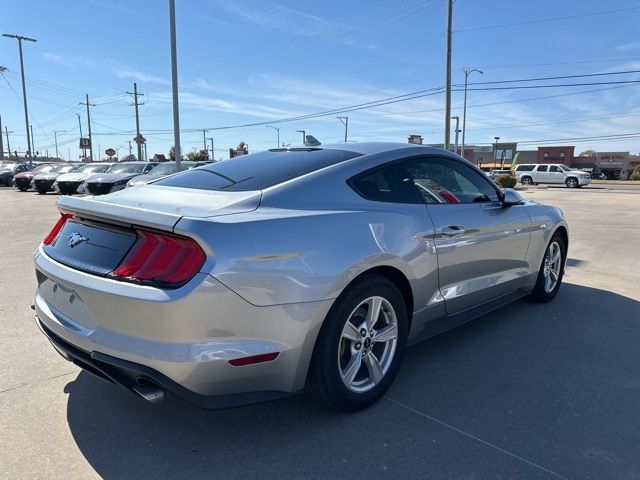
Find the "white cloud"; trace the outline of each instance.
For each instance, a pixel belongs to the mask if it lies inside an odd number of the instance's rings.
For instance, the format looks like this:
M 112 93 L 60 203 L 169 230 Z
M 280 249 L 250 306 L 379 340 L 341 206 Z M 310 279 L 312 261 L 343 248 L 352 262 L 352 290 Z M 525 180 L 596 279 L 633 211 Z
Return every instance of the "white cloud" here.
M 624 52 L 628 52 L 636 50 L 640 50 L 640 42 L 628 42 L 630 43 L 621 44 L 614 47 L 616 51 Z
M 140 82 L 153 83 L 163 85 L 170 85 L 170 81 L 167 79 L 149 74 L 133 69 L 124 67 L 116 71 L 117 78 L 123 78 L 132 79 Z

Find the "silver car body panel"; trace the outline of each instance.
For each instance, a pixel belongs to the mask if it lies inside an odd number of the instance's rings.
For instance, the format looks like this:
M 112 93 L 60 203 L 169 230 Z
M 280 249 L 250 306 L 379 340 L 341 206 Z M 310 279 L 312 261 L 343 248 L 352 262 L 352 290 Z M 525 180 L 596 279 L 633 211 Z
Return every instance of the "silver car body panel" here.
M 527 201 L 507 208 L 499 203 L 455 205 L 400 204 L 369 201 L 357 194 L 345 181 L 364 170 L 395 160 L 430 154 L 465 161 L 440 149 L 402 144 L 351 144 L 338 146 L 363 155 L 256 192 L 207 191 L 157 185 L 143 185 L 98 197 L 61 197 L 58 208 L 85 218 L 104 219 L 122 225 L 134 225 L 170 231 L 195 239 L 208 255 L 200 272 L 184 286 L 174 290 L 132 284 L 84 273 L 56 262 L 40 249 L 35 256 L 36 269 L 41 273 L 35 304 L 39 320 L 60 337 L 86 351 L 97 351 L 154 368 L 187 388 L 202 395 L 225 395 L 259 391 L 297 392 L 303 388 L 316 337 L 332 304 L 356 277 L 373 269 L 398 272 L 408 281 L 413 301 L 410 343 L 456 325 L 527 293 L 533 288 L 548 241 L 557 228 L 568 228 L 559 209 Z M 269 350 L 282 352 L 275 361 L 243 367 L 232 367 L 227 360 Z M 453 236 L 443 235 L 443 226 L 464 226 L 464 232 Z

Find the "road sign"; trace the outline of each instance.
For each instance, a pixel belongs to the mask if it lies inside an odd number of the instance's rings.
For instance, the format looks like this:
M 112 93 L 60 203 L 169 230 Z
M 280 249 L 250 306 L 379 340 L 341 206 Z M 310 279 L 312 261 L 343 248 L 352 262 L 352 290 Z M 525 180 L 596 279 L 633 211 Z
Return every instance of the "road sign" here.
M 111 148 L 107 148 L 109 149 L 105 150 L 105 154 L 110 157 L 114 156 L 116 153 L 117 152 L 113 149 Z
M 89 138 L 80 138 L 80 141 L 79 148 L 86 149 L 91 148 L 91 142 Z

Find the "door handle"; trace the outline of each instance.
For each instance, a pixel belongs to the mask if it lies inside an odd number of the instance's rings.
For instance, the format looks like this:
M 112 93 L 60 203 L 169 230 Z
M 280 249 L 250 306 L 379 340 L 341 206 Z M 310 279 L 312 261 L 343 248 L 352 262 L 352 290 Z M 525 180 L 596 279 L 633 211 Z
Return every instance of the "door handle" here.
M 446 226 L 442 228 L 442 234 L 445 236 L 454 236 L 461 235 L 465 233 L 465 229 L 463 226 L 457 225 L 449 225 L 451 226 Z

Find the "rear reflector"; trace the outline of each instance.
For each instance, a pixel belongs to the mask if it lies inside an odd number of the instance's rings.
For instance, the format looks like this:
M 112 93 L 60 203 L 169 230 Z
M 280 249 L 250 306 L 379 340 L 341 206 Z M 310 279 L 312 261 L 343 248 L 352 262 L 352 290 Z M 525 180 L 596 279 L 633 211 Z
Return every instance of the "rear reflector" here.
M 205 261 L 205 254 L 199 245 L 190 238 L 141 230 L 137 230 L 138 238 L 128 253 L 117 268 L 113 271 L 111 275 L 132 281 L 141 282 L 146 282 L 168 286 L 174 286 L 185 283 L 197 273 Z
M 234 366 L 243 366 L 253 364 L 266 362 L 275 360 L 279 356 L 279 352 L 270 353 L 262 354 L 230 360 L 227 362 Z
M 73 216 L 72 214 L 62 213 L 60 218 L 54 226 L 51 231 L 43 241 L 43 245 L 48 245 L 52 244 L 55 240 L 68 219 L 72 218 Z

